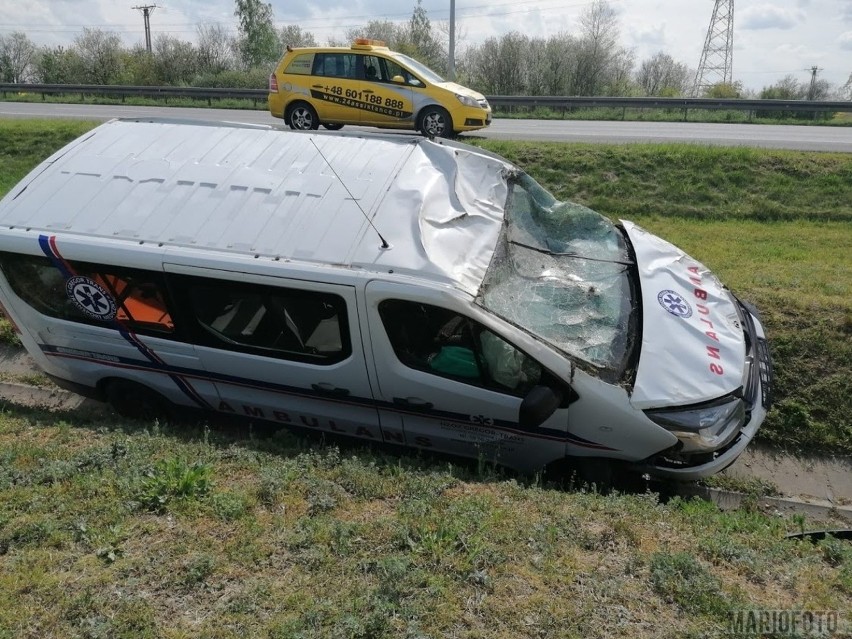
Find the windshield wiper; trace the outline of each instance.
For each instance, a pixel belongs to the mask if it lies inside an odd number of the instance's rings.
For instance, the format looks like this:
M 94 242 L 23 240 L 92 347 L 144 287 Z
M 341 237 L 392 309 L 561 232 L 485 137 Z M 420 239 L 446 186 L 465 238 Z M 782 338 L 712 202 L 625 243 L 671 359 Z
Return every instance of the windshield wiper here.
M 632 266 L 636 263 L 632 261 L 627 261 L 608 259 L 596 258 L 580 255 L 576 253 L 566 252 L 555 252 L 513 240 L 508 240 L 509 243 L 518 246 L 544 254 L 559 257 L 568 257 L 590 261 L 603 262 L 623 265 L 626 266 Z

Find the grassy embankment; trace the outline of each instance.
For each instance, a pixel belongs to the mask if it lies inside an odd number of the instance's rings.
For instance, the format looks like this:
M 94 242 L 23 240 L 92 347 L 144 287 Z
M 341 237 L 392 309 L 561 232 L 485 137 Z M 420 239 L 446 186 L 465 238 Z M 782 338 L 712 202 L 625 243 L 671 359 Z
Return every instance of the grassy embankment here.
M 654 495 L 602 496 L 509 480 L 481 470 L 360 449 L 340 452 L 285 433 L 262 441 L 228 428 L 161 428 L 77 415 L 57 415 L 7 406 L 0 416 L 0 638 L 9 637 L 487 637 L 708 636 L 723 634 L 733 611 L 745 608 L 852 610 L 852 548 L 834 539 L 816 544 L 784 540 L 783 534 L 808 525 L 804 518 L 765 515 L 748 508 L 724 514 L 708 503 L 677 500 L 661 505 Z M 848 349 L 849 301 L 848 161 L 835 156 L 736 152 L 691 148 L 488 145 L 516 158 L 561 196 L 572 196 L 613 214 L 626 214 L 691 250 L 766 311 L 779 366 L 799 369 L 800 379 L 781 371 L 786 401 L 796 401 L 812 422 L 831 414 L 835 402 L 850 401 L 830 381 L 848 379 Z M 88 127 L 82 123 L 0 122 L 0 191 L 4 192 L 39 160 Z M 794 168 L 812 175 L 777 198 L 792 210 L 814 211 L 812 218 L 765 221 L 750 219 L 766 206 L 743 204 L 774 190 Z M 831 401 L 803 393 L 802 388 L 816 388 L 826 377 Z

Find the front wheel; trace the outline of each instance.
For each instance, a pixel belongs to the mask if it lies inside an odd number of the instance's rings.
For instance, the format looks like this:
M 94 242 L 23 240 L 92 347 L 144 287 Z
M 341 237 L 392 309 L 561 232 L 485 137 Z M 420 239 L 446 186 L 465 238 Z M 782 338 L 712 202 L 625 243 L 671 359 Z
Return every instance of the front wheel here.
M 343 124 L 323 123 L 322 126 L 328 130 L 335 131 L 342 129 L 344 125 Z
M 433 137 L 443 137 L 448 138 L 453 136 L 453 128 L 451 116 L 445 109 L 438 107 L 427 107 L 421 112 L 419 123 L 419 129 L 424 136 Z
M 160 394 L 141 384 L 126 380 L 117 379 L 112 381 L 107 385 L 105 394 L 108 402 L 117 413 L 123 417 L 147 421 L 158 421 L 162 423 L 170 423 L 173 419 L 173 405 Z
M 318 117 L 314 109 L 309 104 L 300 102 L 293 105 L 287 110 L 286 120 L 292 130 L 316 130 L 319 125 Z

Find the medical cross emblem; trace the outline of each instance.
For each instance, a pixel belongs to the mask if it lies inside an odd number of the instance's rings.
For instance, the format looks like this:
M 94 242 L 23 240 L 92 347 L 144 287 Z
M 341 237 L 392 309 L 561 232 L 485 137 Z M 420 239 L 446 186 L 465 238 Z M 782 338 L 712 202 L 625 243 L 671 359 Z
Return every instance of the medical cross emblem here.
M 658 301 L 664 309 L 673 315 L 684 318 L 689 318 L 692 314 L 692 310 L 690 305 L 682 296 L 675 292 L 670 290 L 663 290 L 658 295 Z
M 469 417 L 470 421 L 477 424 L 482 425 L 492 426 L 494 422 L 492 418 L 482 415 L 471 415 Z
M 113 319 L 116 313 L 116 306 L 110 295 L 100 286 L 88 277 L 77 276 L 69 279 L 66 283 L 66 292 L 76 307 L 90 318 L 106 321 Z

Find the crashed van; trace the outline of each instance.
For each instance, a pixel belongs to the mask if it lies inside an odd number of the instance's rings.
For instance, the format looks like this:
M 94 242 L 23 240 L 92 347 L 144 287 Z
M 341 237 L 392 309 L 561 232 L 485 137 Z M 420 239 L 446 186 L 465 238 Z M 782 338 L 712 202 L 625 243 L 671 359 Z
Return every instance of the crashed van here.
M 772 373 L 764 331 L 755 310 L 729 292 L 703 264 L 631 222 L 614 223 L 585 207 L 557 200 L 528 175 L 501 157 L 458 143 L 407 136 L 284 131 L 269 127 L 216 123 L 116 120 L 99 126 L 45 160 L 0 201 L 0 301 L 34 360 L 60 386 L 110 402 L 122 416 L 162 417 L 184 407 L 492 461 L 529 472 L 571 458 L 607 458 L 655 475 L 691 479 L 708 476 L 730 465 L 753 438 L 769 408 Z

